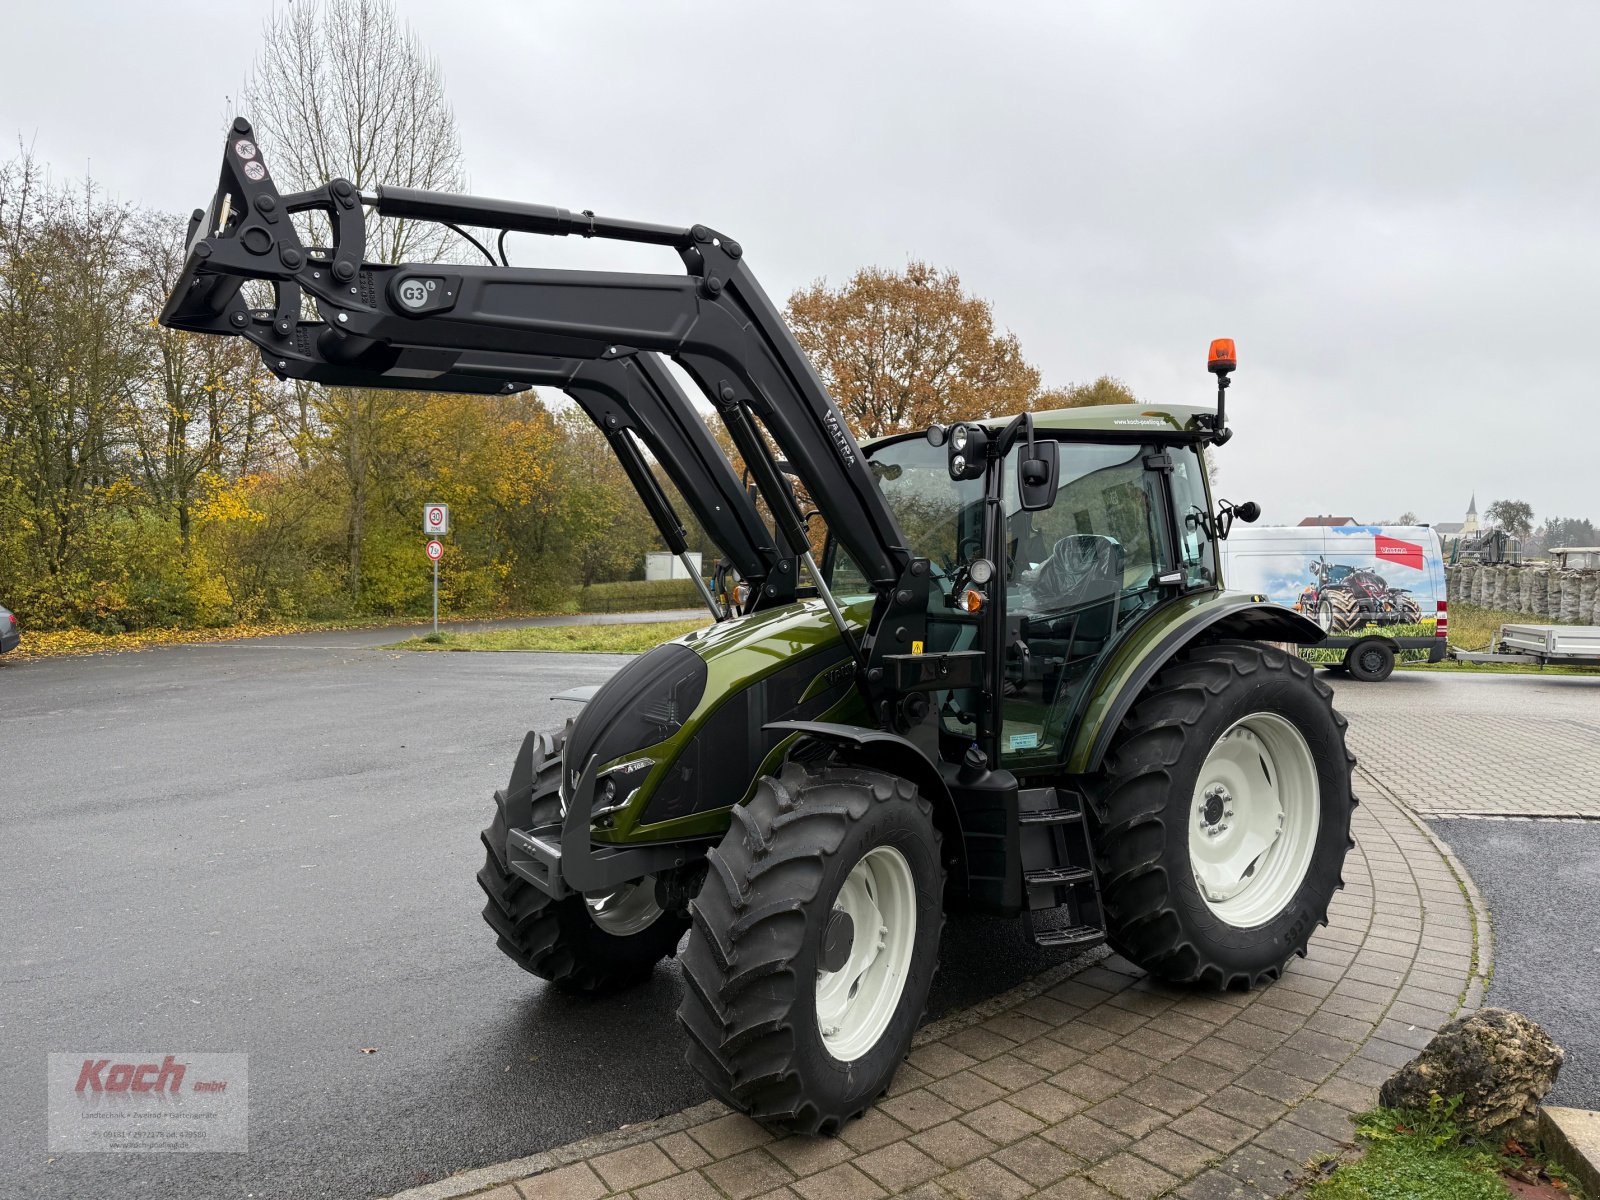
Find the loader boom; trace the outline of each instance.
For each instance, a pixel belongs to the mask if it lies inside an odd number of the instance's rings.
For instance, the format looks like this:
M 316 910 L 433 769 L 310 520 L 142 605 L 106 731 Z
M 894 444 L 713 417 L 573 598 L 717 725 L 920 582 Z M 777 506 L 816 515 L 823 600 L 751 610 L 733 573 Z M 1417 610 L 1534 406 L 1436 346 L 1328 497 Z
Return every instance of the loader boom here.
M 637 485 L 648 467 L 626 448 L 635 437 L 660 461 L 702 524 L 757 594 L 750 608 L 791 601 L 804 564 L 858 659 L 868 688 L 886 677 L 879 656 L 908 647 L 880 645 L 879 632 L 892 618 L 897 643 L 920 641 L 929 573 L 926 562 L 914 558 L 842 415 L 751 270 L 738 243 L 702 225 L 678 227 L 607 218 L 555 208 L 390 187 L 363 194 L 345 179 L 299 194 L 278 195 L 247 122 L 239 118 L 229 134 L 218 190 L 209 210 L 195 214 L 184 269 L 160 319 L 171 328 L 250 337 L 276 374 L 344 385 L 495 393 L 543 382 L 566 389 L 611 440 Z M 574 235 L 671 246 L 685 263 L 685 275 L 556 270 L 473 264 L 388 265 L 365 262 L 364 204 L 384 215 L 560 236 Z M 865 575 L 879 600 L 861 648 L 812 560 L 805 519 L 777 457 L 802 481 L 830 531 Z M 673 359 L 718 413 L 773 518 L 776 537 L 770 536 L 695 408 L 656 356 Z M 325 213 L 334 233 L 332 247 L 303 246 L 289 214 L 310 210 Z M 681 540 L 662 498 L 643 484 L 645 502 L 670 546 Z M 250 309 L 240 291 L 247 279 L 273 284 L 274 308 Z M 301 312 L 304 297 L 314 301 L 320 320 Z

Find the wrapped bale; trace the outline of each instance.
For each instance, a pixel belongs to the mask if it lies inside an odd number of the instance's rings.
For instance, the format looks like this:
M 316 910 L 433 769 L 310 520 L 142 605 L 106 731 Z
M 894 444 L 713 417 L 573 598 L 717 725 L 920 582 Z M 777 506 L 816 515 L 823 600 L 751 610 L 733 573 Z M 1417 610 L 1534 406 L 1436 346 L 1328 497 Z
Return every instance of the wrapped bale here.
M 1530 599 L 1525 612 L 1544 618 L 1548 615 L 1548 589 L 1549 573 L 1547 569 L 1539 568 L 1531 572 L 1532 577 Z
M 1575 624 L 1579 623 L 1580 597 L 1580 578 L 1578 572 L 1563 572 L 1560 618 L 1562 622 Z

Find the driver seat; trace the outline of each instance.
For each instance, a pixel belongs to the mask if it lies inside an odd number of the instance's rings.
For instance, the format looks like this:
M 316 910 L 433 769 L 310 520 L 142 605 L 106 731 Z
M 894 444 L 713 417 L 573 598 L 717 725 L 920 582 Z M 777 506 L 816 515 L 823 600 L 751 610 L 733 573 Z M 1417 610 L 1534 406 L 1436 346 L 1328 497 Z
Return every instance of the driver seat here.
M 1033 588 L 1035 603 L 1048 603 L 1048 608 L 1025 619 L 1024 636 L 1031 641 L 1046 639 L 1057 642 L 1067 661 L 1098 654 L 1115 628 L 1118 605 L 1124 582 L 1125 550 L 1116 539 L 1100 534 L 1073 534 L 1059 539 L 1038 571 Z

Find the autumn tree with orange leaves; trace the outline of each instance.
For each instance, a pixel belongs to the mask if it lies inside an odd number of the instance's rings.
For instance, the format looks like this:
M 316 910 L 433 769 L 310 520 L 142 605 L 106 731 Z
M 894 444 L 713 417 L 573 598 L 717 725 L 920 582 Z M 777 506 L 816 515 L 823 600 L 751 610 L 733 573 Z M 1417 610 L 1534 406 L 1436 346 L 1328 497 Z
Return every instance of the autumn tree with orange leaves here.
M 1025 360 L 1015 335 L 996 332 L 990 303 L 963 291 L 959 274 L 914 260 L 901 273 L 872 266 L 859 270 L 845 286 L 834 289 L 821 279 L 791 296 L 786 310 L 790 326 L 858 437 L 871 437 L 956 420 L 1016 412 L 1033 407 L 1041 397 L 1040 372 Z

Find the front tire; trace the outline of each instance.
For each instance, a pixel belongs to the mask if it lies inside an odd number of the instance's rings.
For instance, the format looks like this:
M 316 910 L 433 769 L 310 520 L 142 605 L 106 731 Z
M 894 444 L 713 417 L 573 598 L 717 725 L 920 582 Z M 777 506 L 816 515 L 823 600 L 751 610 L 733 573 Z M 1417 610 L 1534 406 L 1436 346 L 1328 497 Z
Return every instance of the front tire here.
M 1100 777 L 1091 788 L 1090 820 L 1109 940 L 1118 951 L 1158 978 L 1216 988 L 1255 986 L 1278 978 L 1290 957 L 1304 954 L 1310 935 L 1325 919 L 1350 845 L 1352 757 L 1345 747 L 1345 721 L 1332 707 L 1332 691 L 1300 657 L 1261 644 L 1232 642 L 1188 648 L 1158 673 L 1116 734 Z
M 752 1115 L 808 1134 L 836 1132 L 884 1092 L 906 1053 L 926 1006 L 941 934 L 944 874 L 931 806 L 906 779 L 849 766 L 804 766 L 790 762 L 776 778 L 762 777 L 749 804 L 734 808 L 732 824 L 719 846 L 710 852 L 706 883 L 691 904 L 692 930 L 681 960 L 686 986 L 678 1016 L 691 1041 L 686 1057 L 720 1099 Z
M 648 979 L 658 961 L 674 954 L 688 921 L 656 904 L 653 877 L 631 881 L 602 896 L 569 895 L 555 901 L 508 868 L 507 830 L 550 824 L 560 820 L 559 789 L 565 733 L 540 735 L 531 790 L 518 796 L 496 791 L 494 817 L 481 834 L 487 861 L 476 877 L 487 898 L 482 916 L 495 932 L 500 949 L 523 969 L 569 992 L 594 995 L 617 990 Z

